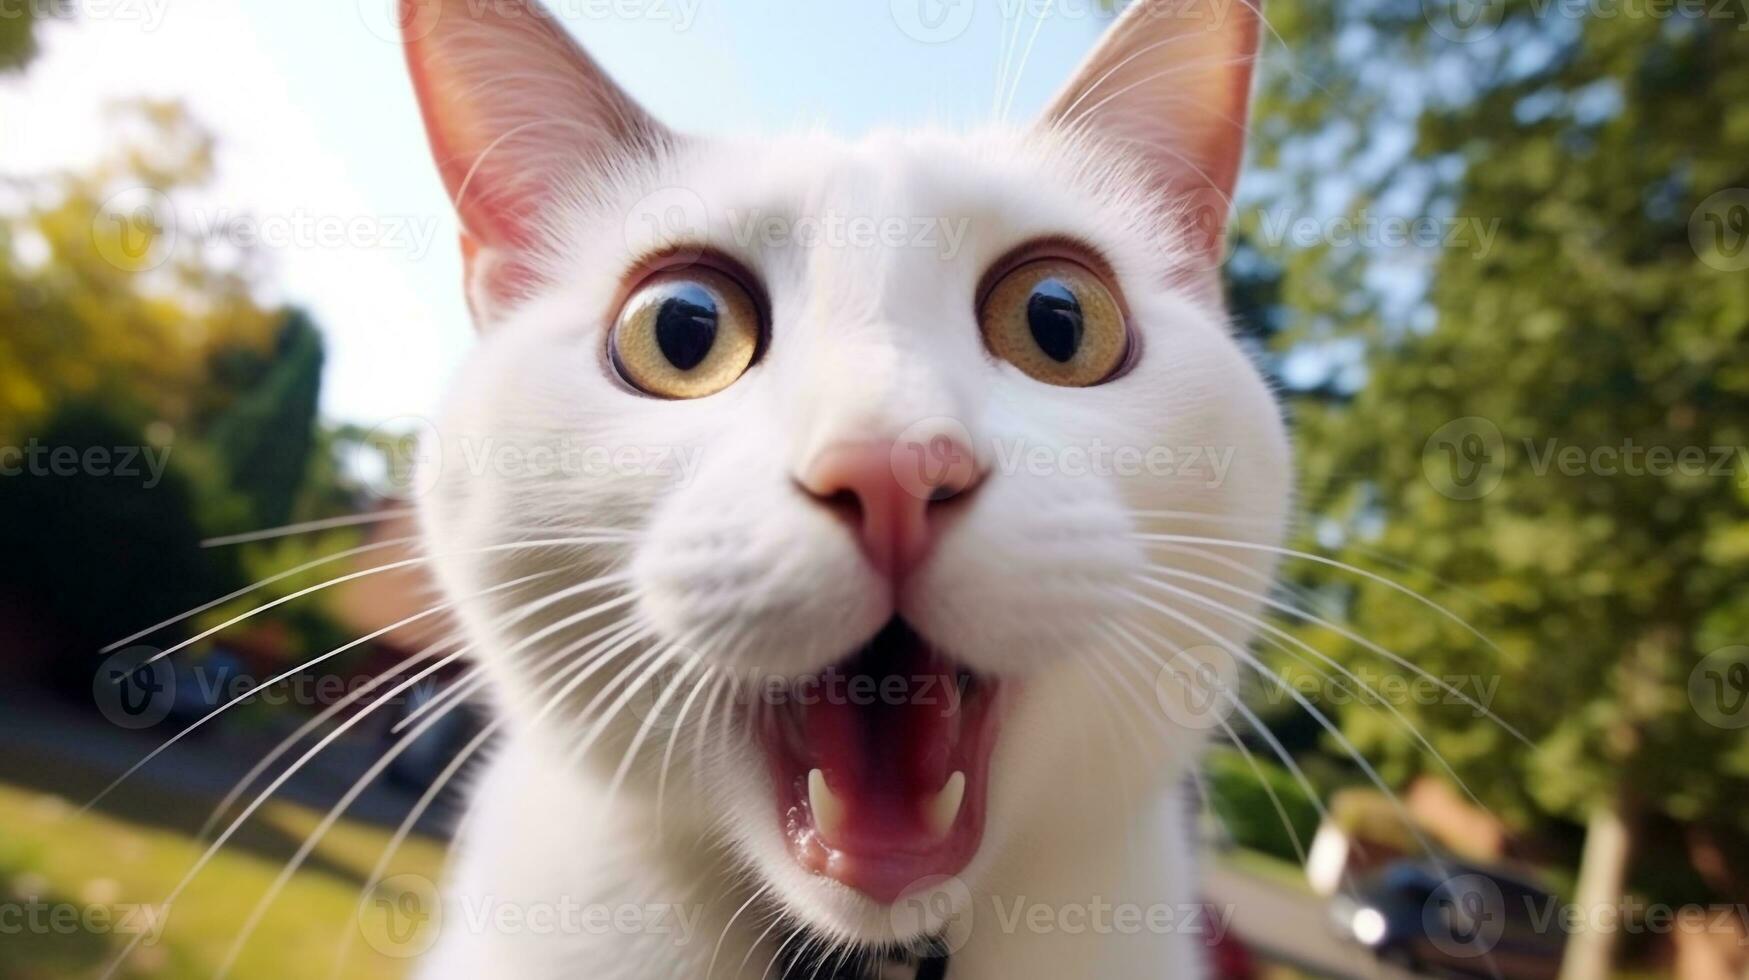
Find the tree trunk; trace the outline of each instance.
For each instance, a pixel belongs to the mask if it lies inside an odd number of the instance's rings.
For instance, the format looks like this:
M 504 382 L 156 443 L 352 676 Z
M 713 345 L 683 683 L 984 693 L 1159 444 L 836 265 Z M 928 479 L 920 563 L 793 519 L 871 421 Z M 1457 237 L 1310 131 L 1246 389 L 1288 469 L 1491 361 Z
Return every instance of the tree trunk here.
M 1589 922 L 1615 923 L 1616 917 L 1598 915 L 1599 910 L 1611 906 L 1620 907 L 1624 895 L 1631 848 L 1631 832 L 1622 802 L 1618 799 L 1598 806 L 1589 817 L 1575 901 L 1583 912 L 1582 923 L 1567 940 L 1559 980 L 1609 980 L 1618 928 L 1592 929 Z

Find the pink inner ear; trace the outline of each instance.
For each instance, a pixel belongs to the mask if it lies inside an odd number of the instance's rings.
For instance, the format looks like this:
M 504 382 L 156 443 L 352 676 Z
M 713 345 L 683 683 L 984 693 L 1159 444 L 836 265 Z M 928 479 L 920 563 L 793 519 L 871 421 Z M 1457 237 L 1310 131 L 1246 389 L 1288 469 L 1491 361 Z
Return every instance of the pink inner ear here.
M 532 244 L 541 210 L 563 181 L 586 175 L 590 165 L 628 153 L 650 150 L 667 140 L 666 131 L 601 71 L 550 15 L 529 0 L 400 0 L 407 61 L 437 166 L 473 246 L 465 251 L 476 257 L 480 248 L 520 250 Z
M 1137 0 L 1110 29 L 1105 38 L 1047 110 L 1044 119 L 1056 129 L 1092 134 L 1132 150 L 1150 162 L 1163 189 L 1177 195 L 1211 195 L 1230 202 L 1243 154 L 1252 70 L 1257 51 L 1261 16 L 1251 0 L 1240 0 L 1227 6 L 1188 5 L 1179 0 Z

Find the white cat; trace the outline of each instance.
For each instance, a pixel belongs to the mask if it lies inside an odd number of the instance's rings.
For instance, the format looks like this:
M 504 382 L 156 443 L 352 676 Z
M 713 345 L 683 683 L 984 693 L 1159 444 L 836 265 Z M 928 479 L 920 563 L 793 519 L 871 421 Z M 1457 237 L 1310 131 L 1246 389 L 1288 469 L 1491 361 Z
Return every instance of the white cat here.
M 1265 548 L 1160 549 L 1145 533 L 1173 531 L 1268 545 L 1278 538 L 1290 495 L 1287 439 L 1269 389 L 1230 335 L 1216 266 L 1240 157 L 1260 19 L 1252 6 L 1135 2 L 1035 126 L 972 132 L 702 139 L 668 131 L 604 76 L 550 16 L 523 0 L 403 0 L 408 59 L 439 168 L 463 223 L 468 296 L 482 335 L 448 402 L 422 527 L 490 682 L 505 734 L 474 789 L 426 978 L 697 978 L 945 976 L 955 979 L 1200 977 L 1206 950 L 1184 919 L 1200 903 L 1188 778 L 1212 720 L 1195 714 L 1198 671 L 1230 680 L 1248 632 L 1191 597 L 1202 593 L 1245 614 L 1271 574 Z

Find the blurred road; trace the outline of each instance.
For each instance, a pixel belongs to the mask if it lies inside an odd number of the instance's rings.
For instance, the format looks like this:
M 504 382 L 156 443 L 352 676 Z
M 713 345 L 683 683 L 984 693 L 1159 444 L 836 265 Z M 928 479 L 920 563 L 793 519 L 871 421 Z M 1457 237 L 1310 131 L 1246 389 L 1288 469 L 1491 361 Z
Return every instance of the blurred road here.
M 1324 899 L 1259 876 L 1213 866 L 1209 868 L 1207 889 L 1210 901 L 1233 909 L 1233 928 L 1249 948 L 1266 959 L 1278 961 L 1315 976 L 1359 980 L 1415 980 L 1418 975 L 1383 964 L 1356 945 L 1342 941 L 1329 927 Z
M 47 697 L 0 693 L 0 780 L 53 792 L 79 805 L 163 742 L 165 732 L 126 732 L 91 712 Z M 1414 980 L 1416 975 L 1381 964 L 1367 952 L 1338 938 L 1329 927 L 1323 899 L 1274 879 L 1216 866 L 1209 868 L 1208 901 L 1233 908 L 1232 927 L 1254 953 L 1314 976 L 1356 980 Z M 203 821 L 212 802 L 226 793 L 289 731 L 286 724 L 251 730 L 234 728 L 181 742 L 129 779 L 102 808 L 173 827 L 192 820 L 188 832 Z M 276 792 L 275 796 L 322 810 L 348 789 L 384 748 L 377 735 L 364 734 L 337 741 Z M 350 818 L 392 826 L 403 817 L 416 794 L 380 779 L 350 808 Z M 451 815 L 435 807 L 420 829 L 440 838 Z M 302 754 L 300 749 L 283 758 L 275 770 Z
M 172 730 L 129 731 L 106 722 L 98 713 L 29 689 L 0 691 L 0 780 L 61 795 L 79 806 L 163 743 Z M 227 793 L 303 719 L 289 718 L 253 728 L 215 724 L 179 742 L 122 784 L 100 808 L 163 824 L 204 820 L 208 808 Z M 385 746 L 374 729 L 336 740 L 275 792 L 273 797 L 326 811 L 380 756 Z M 419 794 L 379 777 L 349 808 L 348 818 L 394 827 Z M 419 829 L 436 834 L 451 815 L 434 806 Z M 310 738 L 279 759 L 266 779 L 299 758 L 314 742 Z M 257 778 L 255 790 L 264 789 L 264 780 Z

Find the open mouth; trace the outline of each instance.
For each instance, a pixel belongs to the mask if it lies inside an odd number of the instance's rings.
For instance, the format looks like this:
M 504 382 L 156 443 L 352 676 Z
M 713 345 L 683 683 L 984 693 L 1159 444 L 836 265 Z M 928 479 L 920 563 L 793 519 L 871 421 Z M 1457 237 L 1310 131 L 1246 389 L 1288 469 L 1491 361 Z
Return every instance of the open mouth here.
M 762 733 L 776 788 L 778 816 L 796 861 L 810 872 L 834 879 L 878 901 L 892 903 L 923 878 L 960 873 L 976 853 L 983 836 L 991 754 L 996 740 L 1002 681 L 966 669 L 938 651 L 897 616 L 857 653 L 820 673 L 795 680 L 765 715 Z

